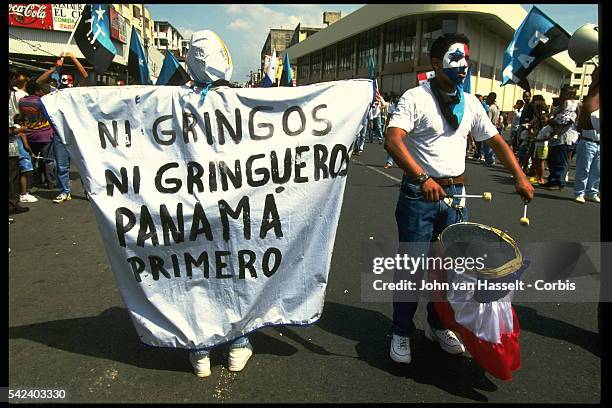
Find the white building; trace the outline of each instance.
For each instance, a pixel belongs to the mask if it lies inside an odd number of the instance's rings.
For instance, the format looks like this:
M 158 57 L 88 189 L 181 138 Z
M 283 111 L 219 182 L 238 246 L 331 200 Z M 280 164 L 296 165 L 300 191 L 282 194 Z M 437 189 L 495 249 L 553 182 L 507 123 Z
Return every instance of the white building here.
M 287 49 L 293 65 L 297 65 L 297 80 L 299 85 L 340 79 L 368 77 L 368 58 L 373 57 L 377 64 L 378 81 L 382 92 L 400 95 L 408 89 L 417 85 L 417 74 L 431 70 L 429 48 L 434 39 L 446 32 L 460 32 L 469 36 L 473 71 L 471 92 L 485 95 L 491 92 L 498 93 L 497 101 L 503 111 L 510 111 L 516 100 L 521 98 L 523 90 L 515 85 L 500 86 L 503 55 L 515 31 L 528 13 L 519 4 L 372 4 L 361 8 Z M 542 94 L 549 105 L 553 98 L 558 96 L 565 75 L 571 72 L 574 64 L 565 51 L 546 60 L 535 68 L 528 77 L 533 94 Z
M 185 50 L 183 46 L 183 37 L 181 34 L 173 25 L 166 21 L 154 21 L 154 46 L 160 50 L 171 50 L 176 56 L 185 57 Z

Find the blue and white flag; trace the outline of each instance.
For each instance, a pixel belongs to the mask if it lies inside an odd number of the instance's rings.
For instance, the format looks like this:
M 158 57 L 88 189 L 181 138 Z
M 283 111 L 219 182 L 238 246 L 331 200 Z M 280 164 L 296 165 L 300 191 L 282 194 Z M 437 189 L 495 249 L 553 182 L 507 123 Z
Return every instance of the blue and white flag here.
M 80 21 L 74 32 L 74 39 L 81 52 L 97 73 L 105 73 L 111 64 L 117 52 L 115 47 L 110 37 L 110 21 L 107 4 L 95 4 L 91 5 L 87 4 L 83 9 Z
M 369 77 L 373 82 L 372 83 L 373 90 L 372 88 L 373 94 L 372 98 L 373 102 L 376 98 L 378 89 L 377 90 L 377 85 L 376 72 L 374 59 L 371 56 L 369 59 L 368 75 Z
M 269 57 L 269 61 L 264 77 L 262 81 L 262 87 L 273 87 L 276 82 L 276 71 L 278 62 L 277 61 L 276 52 L 274 49 L 272 56 Z
M 164 60 L 156 85 L 162 85 L 179 86 L 189 82 L 190 78 L 186 71 L 183 68 L 170 50 L 166 50 L 166 54 Z
M 132 84 L 151 85 L 153 84 L 150 76 L 147 59 L 140 40 L 140 36 L 133 25 L 131 34 L 128 61 L 128 72 L 132 79 Z
M 284 58 L 283 69 L 282 74 L 280 80 L 280 86 L 286 86 L 290 87 L 294 86 L 293 83 L 293 77 L 288 52 L 285 52 Z
M 503 58 L 502 79 L 502 86 L 511 83 L 517 84 L 524 89 L 531 90 L 527 78 L 528 74 L 541 62 L 549 57 L 567 49 L 570 36 L 565 30 L 534 6 L 516 31 L 513 38 L 507 48 Z

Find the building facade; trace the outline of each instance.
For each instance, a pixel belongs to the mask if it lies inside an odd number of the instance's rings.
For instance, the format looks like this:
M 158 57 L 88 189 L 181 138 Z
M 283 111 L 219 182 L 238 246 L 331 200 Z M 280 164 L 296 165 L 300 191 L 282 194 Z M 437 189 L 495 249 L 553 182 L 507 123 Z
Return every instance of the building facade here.
M 282 51 L 289 47 L 295 30 L 283 29 L 271 29 L 267 37 L 263 47 L 261 51 L 261 57 L 260 66 L 263 73 L 263 69 L 264 71 L 265 57 L 266 55 L 271 56 L 275 50 L 278 58 Z
M 73 53 L 88 71 L 92 69 L 73 40 L 70 44 L 66 45 L 84 8 L 84 4 L 31 4 L 9 4 L 9 63 L 32 73 L 42 72 L 52 67 L 62 52 L 67 51 Z M 132 26 L 139 32 L 149 59 L 149 69 L 154 77 L 159 73 L 164 57 L 153 48 L 149 46 L 153 38 L 153 25 L 149 10 L 142 4 L 109 4 L 110 34 L 117 53 L 107 73 L 97 73 L 93 80 L 113 85 L 117 78 L 125 79 L 129 50 L 130 35 Z
M 577 92 L 577 96 L 582 100 L 588 93 L 591 82 L 591 77 L 596 65 L 594 65 L 599 63 L 597 56 L 594 61 L 589 61 L 583 64 L 576 64 L 573 72 L 566 77 L 565 82 L 566 84 L 576 88 Z
M 500 86 L 503 54 L 514 33 L 528 13 L 518 4 L 473 5 L 451 4 L 392 4 L 386 5 L 367 5 L 287 49 L 292 65 L 297 66 L 297 84 L 302 85 L 326 81 L 367 77 L 370 56 L 376 63 L 377 78 L 382 93 L 400 95 L 418 84 L 417 74 L 430 71 L 429 49 L 434 39 L 445 33 L 464 32 L 470 39 L 470 58 L 472 65 L 472 93 L 486 94 L 496 91 L 499 107 L 509 112 L 516 101 L 521 98 L 523 90 L 515 85 Z M 571 72 L 573 63 L 566 52 L 557 55 L 538 65 L 528 77 L 533 94 L 542 94 L 548 103 L 552 103 L 552 98 L 558 96 L 565 74 Z
M 170 23 L 166 21 L 154 21 L 154 44 L 157 49 L 162 50 L 168 50 L 174 53 L 178 57 L 184 58 L 186 54 L 186 49 L 184 46 L 184 39 L 181 33 Z

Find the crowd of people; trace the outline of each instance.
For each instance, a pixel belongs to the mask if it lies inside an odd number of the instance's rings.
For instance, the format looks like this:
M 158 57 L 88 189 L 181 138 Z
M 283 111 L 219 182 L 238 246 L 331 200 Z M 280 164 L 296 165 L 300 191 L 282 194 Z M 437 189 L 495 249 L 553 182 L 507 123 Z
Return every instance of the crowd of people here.
M 71 61 L 80 78 L 79 84 L 84 86 L 89 75 L 73 53 L 63 53 L 52 68 L 36 77 L 32 77 L 11 67 L 9 82 L 9 215 L 30 211 L 27 205 L 40 200 L 31 193 L 32 187 L 36 186 L 48 189 L 58 188 L 59 193 L 52 201 L 58 204 L 71 200 L 70 183 L 70 157 L 66 148 L 54 130 L 46 115 L 40 97 L 59 89 L 72 87 L 76 85 L 72 71 L 68 71 L 64 66 L 65 60 Z
M 570 162 L 575 161 L 574 193 L 576 203 L 584 203 L 588 201 L 599 203 L 600 161 L 599 132 L 591 127 L 582 130 L 578 122 L 581 106 L 575 87 L 567 86 L 562 89 L 560 98 L 554 98 L 552 106 L 548 106 L 542 95 L 532 95 L 530 91 L 525 91 L 521 99 L 516 101 L 512 112 L 501 112 L 495 91 L 486 96 L 475 94 L 485 110 L 489 119 L 512 149 L 523 170 L 532 185 L 554 191 L 563 191 L 569 179 Z M 384 143 L 386 129 L 393 114 L 398 108 L 399 96 L 392 94 L 382 95 L 378 92 L 356 138 L 356 146 L 353 153 L 358 156 L 362 154 L 366 143 Z M 468 134 L 466 156 L 489 167 L 496 164 L 495 154 L 488 144 L 474 140 L 471 134 Z M 394 165 L 392 157 L 388 154 L 383 168 L 387 169 Z M 593 75 L 593 84 L 598 83 L 598 69 Z

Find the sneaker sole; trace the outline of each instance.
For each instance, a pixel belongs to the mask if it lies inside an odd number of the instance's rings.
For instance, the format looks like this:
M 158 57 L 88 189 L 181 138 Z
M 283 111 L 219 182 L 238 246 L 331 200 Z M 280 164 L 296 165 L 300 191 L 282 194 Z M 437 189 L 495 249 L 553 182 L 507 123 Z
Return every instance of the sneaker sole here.
M 391 359 L 391 360 L 395 362 L 395 363 L 404 364 L 409 364 L 411 361 L 411 356 L 408 356 L 407 360 L 405 357 L 397 357 L 393 354 L 391 353 L 389 354 Z
M 195 375 L 200 378 L 204 378 L 210 376 L 211 374 L 211 370 L 207 370 L 209 371 L 201 372 L 196 372 Z

